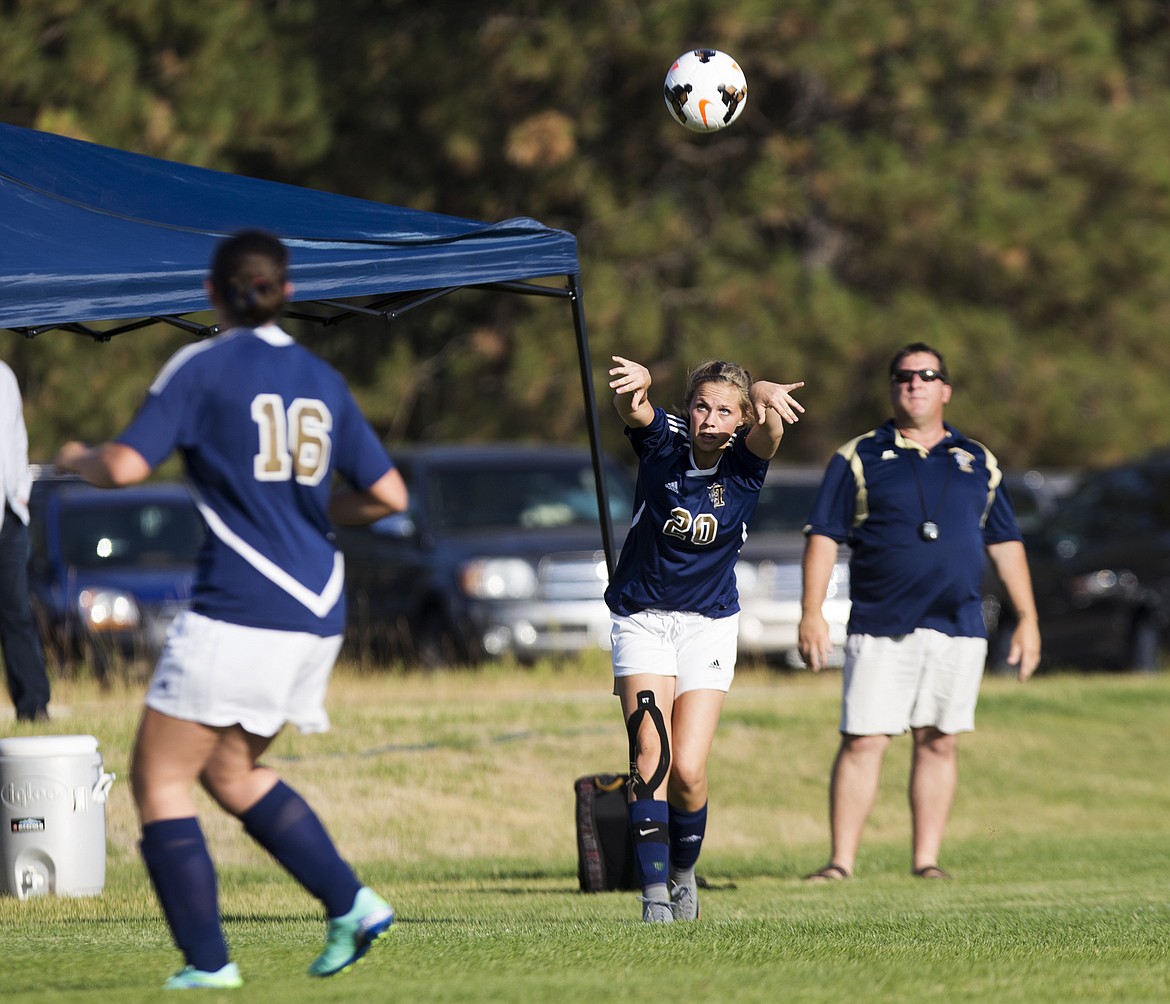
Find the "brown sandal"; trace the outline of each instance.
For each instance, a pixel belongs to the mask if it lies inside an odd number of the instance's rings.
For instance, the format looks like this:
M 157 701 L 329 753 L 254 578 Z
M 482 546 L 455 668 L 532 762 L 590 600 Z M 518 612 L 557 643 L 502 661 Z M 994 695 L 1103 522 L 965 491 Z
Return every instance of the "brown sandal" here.
M 840 865 L 831 862 L 820 869 L 810 874 L 804 876 L 804 881 L 814 882 L 837 881 L 849 879 L 852 877 L 850 872 Z
M 952 879 L 951 875 L 943 869 L 935 864 L 931 864 L 913 870 L 912 874 L 916 877 L 927 879 Z

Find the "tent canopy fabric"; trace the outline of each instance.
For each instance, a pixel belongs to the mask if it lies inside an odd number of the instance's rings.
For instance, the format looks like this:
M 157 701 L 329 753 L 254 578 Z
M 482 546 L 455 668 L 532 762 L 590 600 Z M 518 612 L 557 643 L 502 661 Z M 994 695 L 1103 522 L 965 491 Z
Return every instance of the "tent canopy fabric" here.
M 239 229 L 259 227 L 278 235 L 290 249 L 293 301 L 328 302 L 364 297 L 418 296 L 425 303 L 431 294 L 469 286 L 537 291 L 529 280 L 565 277 L 568 283 L 557 291 L 542 286 L 543 294 L 561 296 L 571 304 L 607 566 L 613 571 L 614 543 L 586 333 L 575 236 L 522 217 L 491 224 L 414 210 L 180 164 L 0 123 L 0 326 L 32 336 L 47 329 L 69 327 L 98 337 L 139 325 L 96 333 L 89 323 L 159 318 L 178 323 L 181 315 L 208 309 L 203 283 L 217 241 Z
M 575 236 L 524 217 L 491 224 L 394 206 L 180 164 L 0 123 L 0 328 L 40 328 L 97 321 L 183 314 L 208 308 L 202 285 L 215 245 L 224 236 L 247 226 L 267 229 L 281 237 L 290 248 L 294 301 L 328 300 L 574 275 L 579 271 Z

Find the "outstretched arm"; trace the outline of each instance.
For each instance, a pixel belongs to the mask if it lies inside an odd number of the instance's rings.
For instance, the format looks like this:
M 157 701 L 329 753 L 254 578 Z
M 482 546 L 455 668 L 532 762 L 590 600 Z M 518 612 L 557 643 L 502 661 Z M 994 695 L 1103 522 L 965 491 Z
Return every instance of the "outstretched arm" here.
M 788 384 L 779 384 L 768 381 L 754 381 L 750 391 L 756 422 L 748 432 L 745 441 L 752 453 L 763 459 L 772 459 L 783 436 L 785 423 L 794 424 L 805 410 L 789 393 L 804 386 L 804 381 Z
M 629 428 L 643 428 L 649 425 L 653 419 L 654 409 L 648 398 L 648 391 L 652 381 L 648 369 L 637 362 L 615 355 L 611 357 L 618 365 L 609 370 L 609 374 L 612 378 L 609 385 L 614 392 L 615 409 Z
M 54 459 L 55 466 L 61 469 L 75 472 L 95 486 L 105 488 L 115 488 L 137 483 L 146 479 L 151 472 L 151 467 L 138 451 L 125 444 L 110 442 L 91 447 L 79 441 L 69 441 L 62 446 Z

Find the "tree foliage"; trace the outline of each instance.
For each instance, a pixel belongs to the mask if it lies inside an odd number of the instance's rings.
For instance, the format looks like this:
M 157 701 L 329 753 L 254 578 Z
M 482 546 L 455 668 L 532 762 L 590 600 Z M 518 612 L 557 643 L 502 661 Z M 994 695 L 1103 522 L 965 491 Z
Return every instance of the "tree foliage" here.
M 1108 462 L 1170 440 L 1170 342 L 1163 335 L 1170 312 L 1170 15 L 1155 0 L 784 0 L 583 0 L 409 4 L 398 0 L 142 3 L 0 0 L 0 103 L 5 119 L 166 157 L 484 221 L 525 214 L 578 235 L 597 398 L 605 404 L 607 358 L 615 352 L 647 362 L 655 376 L 655 400 L 676 405 L 686 368 L 713 354 L 736 357 L 761 376 L 806 380 L 807 416 L 784 446 L 789 457 L 821 461 L 838 443 L 886 417 L 884 363 L 901 343 L 922 338 L 946 352 L 957 384 L 950 417 L 1014 465 Z M 348 375 L 369 415 L 392 436 L 412 439 L 585 438 L 574 341 L 560 305 L 467 292 L 401 320 L 297 333 Z M 113 432 L 174 340 L 151 331 L 92 348 L 55 333 L 13 351 L 30 385 L 34 438 L 46 453 L 61 434 Z M 723 134 L 696 136 L 670 121 L 659 96 L 666 68 L 679 53 L 700 44 L 727 49 L 746 67 L 750 100 L 741 120 Z M 618 450 L 620 433 L 612 421 L 604 433 Z

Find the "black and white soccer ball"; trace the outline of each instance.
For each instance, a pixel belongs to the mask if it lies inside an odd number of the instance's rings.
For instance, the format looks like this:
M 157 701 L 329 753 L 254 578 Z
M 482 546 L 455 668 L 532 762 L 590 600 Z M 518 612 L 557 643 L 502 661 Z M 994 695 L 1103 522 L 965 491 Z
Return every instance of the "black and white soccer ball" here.
M 742 114 L 747 100 L 747 81 L 743 71 L 735 59 L 726 53 L 715 49 L 695 49 L 684 53 L 672 64 L 665 78 L 664 89 L 665 103 L 673 118 L 688 129 L 699 132 L 713 132 L 727 127 Z

